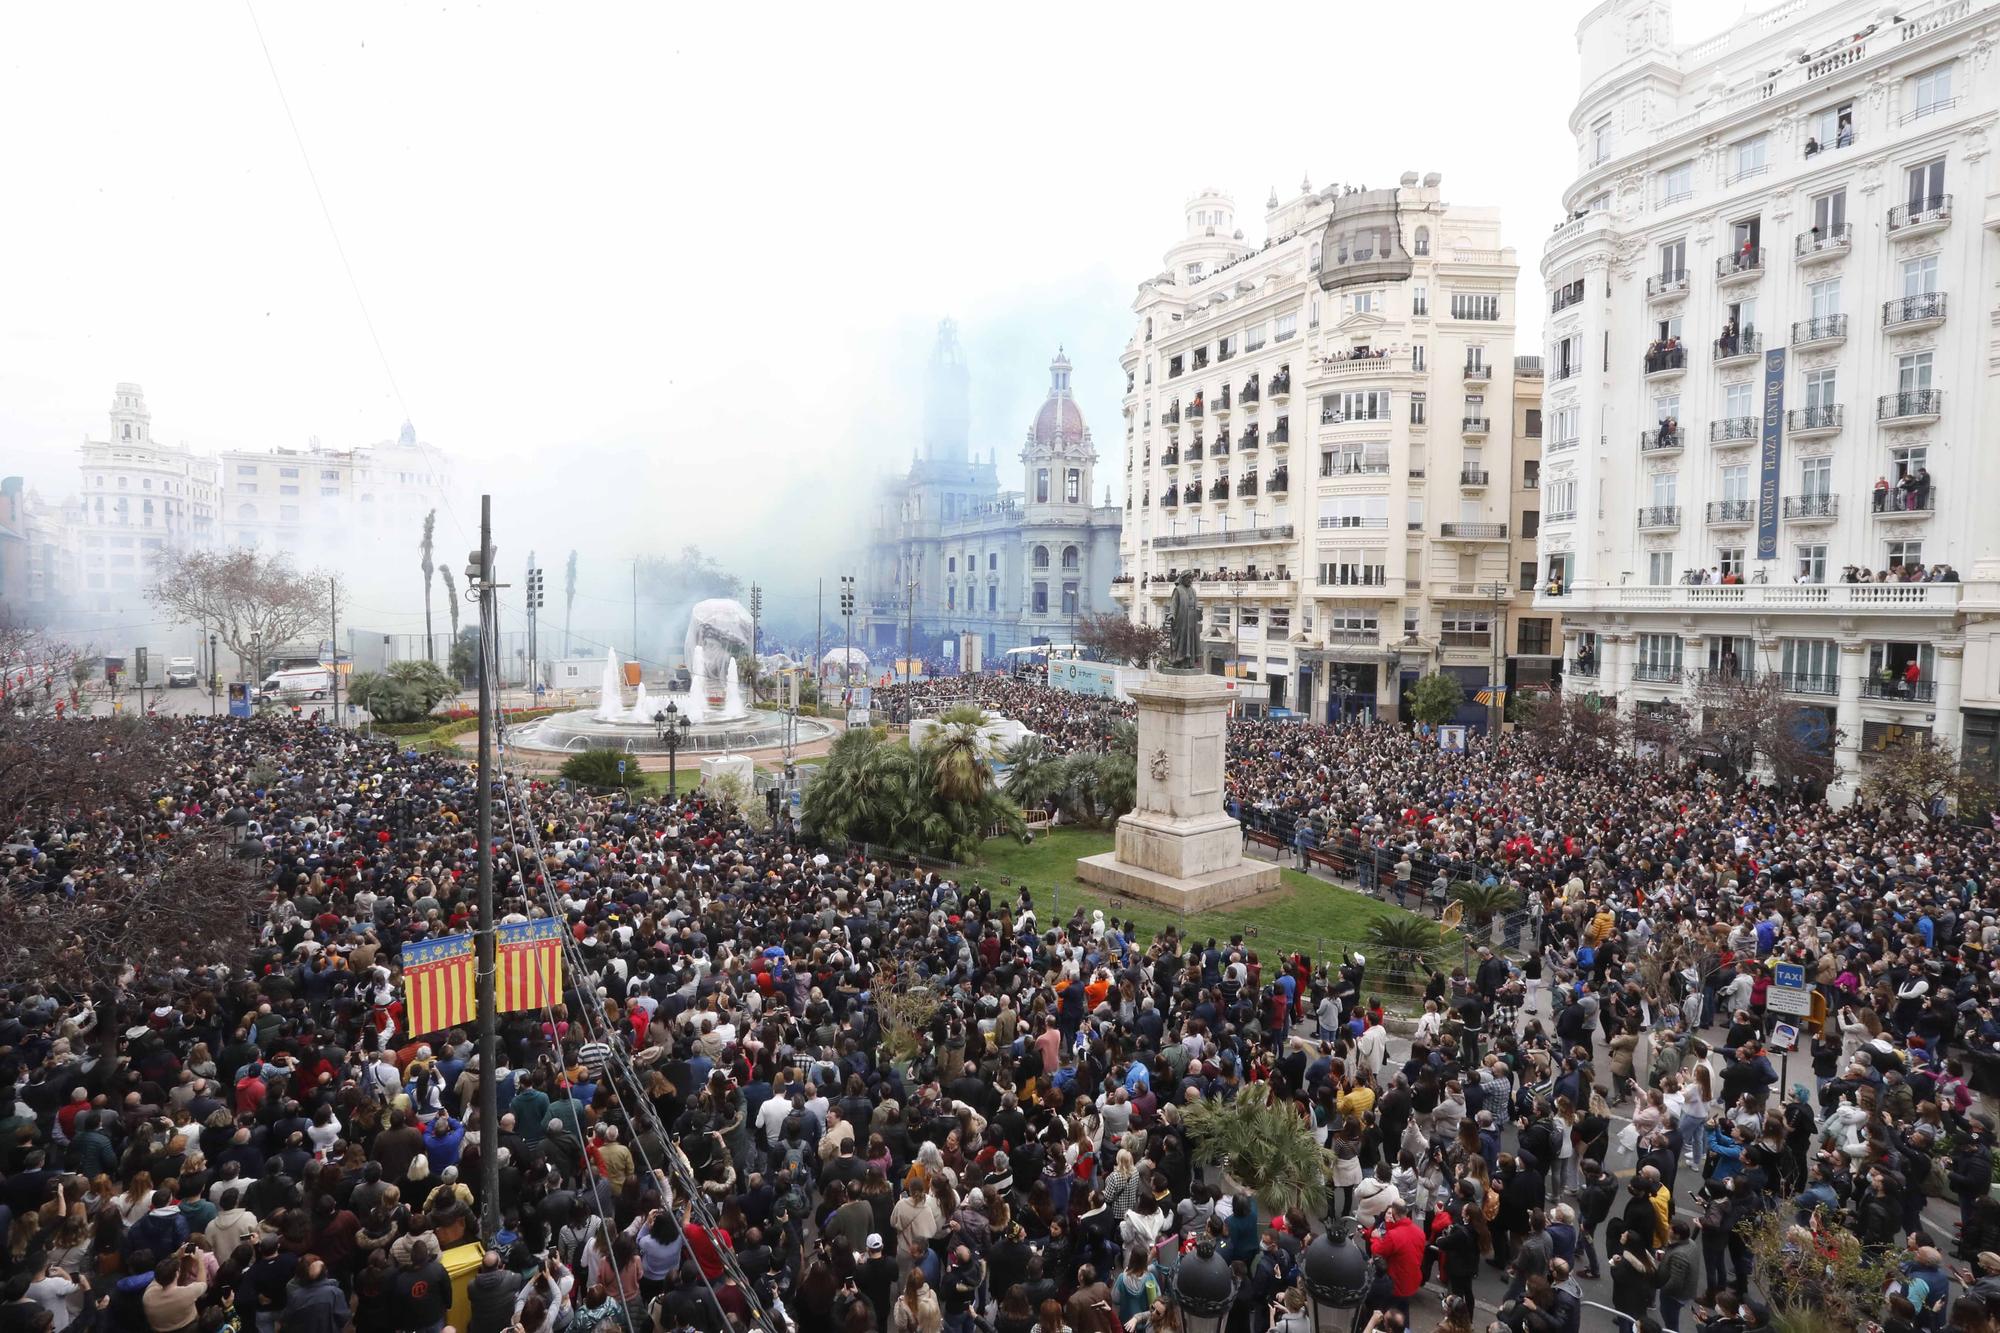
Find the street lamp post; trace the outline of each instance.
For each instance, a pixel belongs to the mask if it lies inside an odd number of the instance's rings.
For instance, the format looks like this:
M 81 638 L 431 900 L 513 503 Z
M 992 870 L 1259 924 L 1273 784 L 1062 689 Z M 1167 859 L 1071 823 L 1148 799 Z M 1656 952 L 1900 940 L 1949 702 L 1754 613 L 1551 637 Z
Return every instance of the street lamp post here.
M 208 636 L 208 661 L 211 703 L 211 716 L 216 716 L 218 705 L 217 700 L 219 692 L 219 669 L 217 665 L 217 655 L 218 635 L 211 631 Z
M 1502 653 L 1504 646 L 1504 603 L 1508 590 L 1503 583 L 1496 581 L 1482 589 L 1493 598 L 1493 613 L 1489 621 L 1489 633 L 1492 651 L 1492 662 L 1489 674 L 1489 743 L 1495 747 L 1499 744 L 1504 714 Z
M 656 737 L 665 748 L 669 756 L 670 766 L 670 798 L 677 798 L 677 753 L 691 733 L 691 720 L 680 712 L 676 704 L 669 702 L 664 709 L 656 712 L 653 719 L 656 729 Z
M 1312 1241 L 1302 1257 L 1301 1280 L 1309 1298 L 1315 1333 L 1334 1333 L 1359 1327 L 1371 1278 L 1370 1261 L 1366 1248 L 1357 1235 L 1357 1224 L 1351 1216 L 1334 1219 L 1326 1232 Z
M 852 639 L 852 622 L 855 606 L 855 580 L 853 576 L 842 575 L 841 603 L 845 627 L 846 644 L 841 666 L 842 700 L 843 709 L 850 706 Z

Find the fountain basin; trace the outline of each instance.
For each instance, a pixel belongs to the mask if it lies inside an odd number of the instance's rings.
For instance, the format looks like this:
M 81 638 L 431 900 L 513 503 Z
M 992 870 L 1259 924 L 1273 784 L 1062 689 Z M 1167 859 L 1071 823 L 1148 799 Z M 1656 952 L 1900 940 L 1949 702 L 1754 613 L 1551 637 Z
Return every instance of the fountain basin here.
M 568 754 L 596 748 L 634 755 L 664 755 L 668 751 L 651 722 L 605 721 L 588 708 L 553 715 L 506 729 L 505 744 L 527 751 Z M 776 747 L 784 744 L 788 719 L 784 713 L 771 710 L 750 710 L 740 717 L 722 721 L 698 722 L 681 738 L 679 753 L 715 753 Z M 806 744 L 831 736 L 835 728 L 820 719 L 800 715 L 795 721 L 794 744 Z

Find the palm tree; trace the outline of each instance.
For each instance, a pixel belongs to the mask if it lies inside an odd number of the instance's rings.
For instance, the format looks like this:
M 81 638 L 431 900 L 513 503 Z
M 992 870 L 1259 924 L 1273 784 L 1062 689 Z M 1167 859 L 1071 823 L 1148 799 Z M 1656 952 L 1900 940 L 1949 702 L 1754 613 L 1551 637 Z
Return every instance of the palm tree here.
M 434 569 L 433 559 L 436 510 L 432 509 L 425 516 L 420 543 L 426 629 L 426 660 L 434 661 L 434 643 L 432 627 L 432 584 Z
M 1230 1101 L 1200 1100 L 1186 1107 L 1182 1116 L 1198 1162 L 1223 1164 L 1230 1178 L 1254 1195 L 1267 1212 L 1275 1215 L 1297 1208 L 1310 1218 L 1324 1215 L 1335 1155 L 1318 1143 L 1306 1118 L 1291 1103 L 1274 1098 L 1268 1083 L 1246 1084 Z
M 571 652 L 571 624 L 577 581 L 577 551 L 573 549 L 568 555 L 565 572 L 565 599 L 564 654 L 566 658 Z
M 976 802 L 994 786 L 989 761 L 993 753 L 993 742 L 981 729 L 986 719 L 977 708 L 958 707 L 947 711 L 924 747 L 924 760 L 934 788 L 944 800 L 962 803 Z
M 460 620 L 459 599 L 454 577 L 449 566 L 438 567 L 447 597 L 447 603 L 451 625 L 451 642 L 455 650 L 459 637 Z
M 1373 919 L 1367 926 L 1366 937 L 1370 953 L 1381 966 L 1386 977 L 1392 984 L 1409 982 L 1422 977 L 1438 956 L 1442 943 L 1440 932 L 1434 923 L 1415 915 L 1400 914 Z
M 1489 885 L 1468 881 L 1461 881 L 1451 887 L 1449 896 L 1462 904 L 1465 914 L 1471 918 L 1474 924 L 1488 924 L 1498 915 L 1520 906 L 1520 893 L 1508 885 L 1497 883 Z
M 1051 799 L 1061 800 L 1065 794 L 1066 778 L 1064 760 L 1050 752 L 1041 737 L 1029 733 L 1005 752 L 1004 759 L 1009 771 L 1004 791 L 1020 808 L 1043 807 Z

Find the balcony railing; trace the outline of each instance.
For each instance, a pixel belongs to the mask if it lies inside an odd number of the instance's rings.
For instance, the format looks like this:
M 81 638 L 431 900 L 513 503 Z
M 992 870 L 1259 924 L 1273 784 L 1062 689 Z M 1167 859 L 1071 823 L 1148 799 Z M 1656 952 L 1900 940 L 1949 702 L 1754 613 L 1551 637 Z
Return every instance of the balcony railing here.
M 1659 273 L 1648 278 L 1646 290 L 1649 299 L 1663 299 L 1685 295 L 1690 284 L 1688 271 L 1683 268 Z
M 1827 229 L 1817 227 L 1799 234 L 1795 239 L 1795 255 L 1801 262 L 1810 263 L 1843 255 L 1851 248 L 1852 225 L 1843 223 Z
M 1189 405 L 1186 410 L 1186 416 L 1189 421 L 1202 419 L 1204 415 L 1204 404 L 1198 400 Z
M 1658 683 L 1670 683 L 1682 680 L 1684 673 L 1680 666 L 1648 663 L 1635 664 L 1633 674 L 1636 681 Z
M 1750 331 L 1718 337 L 1713 343 L 1713 358 L 1718 364 L 1760 355 L 1762 351 L 1761 333 Z
M 1838 517 L 1837 496 L 1832 494 L 1807 494 L 1785 497 L 1782 503 L 1782 514 L 1785 519 L 1797 521 L 1828 520 Z
M 1841 430 L 1844 418 L 1844 406 L 1837 404 L 1823 404 L 1788 410 L 1787 415 L 1787 430 L 1793 434 L 1826 433 Z
M 1266 488 L 1269 493 L 1276 494 L 1288 492 L 1288 473 L 1286 469 L 1280 468 L 1269 474 L 1266 484 Z
M 1761 615 L 1799 612 L 1926 616 L 1949 615 L 1957 608 L 1963 585 L 1950 583 L 1844 584 L 1840 583 L 1774 584 L 1646 585 L 1571 587 L 1566 605 L 1579 611 L 1600 610 Z
M 1684 446 L 1684 438 L 1681 430 L 1677 424 L 1664 423 L 1649 431 L 1642 431 L 1640 437 L 1640 450 L 1645 453 L 1681 450 Z
M 1677 346 L 1656 348 L 1647 352 L 1644 359 L 1644 373 L 1649 376 L 1665 374 L 1678 373 L 1685 369 L 1686 355 L 1685 346 Z
M 1800 347 L 1843 340 L 1847 337 L 1847 318 L 1846 314 L 1833 314 L 1794 322 L 1791 331 L 1791 344 L 1795 347 Z
M 1323 459 L 1321 475 L 1325 477 L 1356 475 L 1387 475 L 1391 466 L 1386 455 L 1331 454 Z
M 1543 516 L 1545 521 L 1553 522 L 1568 521 L 1574 519 L 1577 511 L 1573 508 L 1553 508 L 1545 512 Z
M 1220 479 L 1213 484 L 1208 493 L 1208 498 L 1212 500 L 1227 500 L 1230 496 L 1230 484 L 1227 479 Z
M 1732 254 L 1720 257 L 1716 262 L 1717 276 L 1719 281 L 1726 283 L 1760 274 L 1764 268 L 1764 250 L 1759 247 L 1742 247 Z
M 1507 524 L 1490 522 L 1446 522 L 1441 525 L 1441 535 L 1448 539 L 1479 540 L 1505 540 L 1507 533 Z
M 1189 443 L 1185 456 L 1188 462 L 1193 462 L 1201 461 L 1204 456 L 1204 444 L 1199 438 Z
M 1890 299 L 1883 304 L 1882 327 L 1891 330 L 1903 329 L 1911 331 L 1936 325 L 1944 320 L 1946 312 L 1946 294 L 1942 292 L 1928 292 Z
M 1343 515 L 1321 515 L 1316 522 L 1320 530 L 1353 529 L 1382 529 L 1388 526 L 1387 516 Z
M 1220 391 L 1212 405 L 1213 410 L 1217 413 L 1228 413 L 1231 409 L 1231 388 L 1226 384 Z
M 1834 675 L 1812 673 L 1784 672 L 1777 675 L 1781 689 L 1787 693 L 1823 696 L 1834 696 L 1838 694 L 1838 677 Z
M 1163 466 L 1177 466 L 1180 461 L 1180 455 L 1178 449 L 1174 447 L 1170 447 L 1161 453 L 1161 462 Z
M 1261 395 L 1259 381 L 1254 377 L 1245 383 L 1239 395 L 1239 402 L 1246 406 L 1260 402 Z
M 1580 441 L 1580 437 L 1574 436 L 1558 438 L 1553 438 L 1547 441 L 1544 452 L 1551 455 L 1576 448 Z
M 1581 279 L 1557 289 L 1552 295 L 1551 313 L 1558 313 L 1567 308 L 1582 302 L 1585 294 L 1584 284 Z
M 1181 414 L 1179 404 L 1177 403 L 1161 416 L 1162 422 L 1169 425 L 1177 425 L 1181 420 Z
M 1883 395 L 1878 399 L 1878 422 L 1909 422 L 1934 418 L 1942 413 L 1942 389 L 1922 389 Z
M 1467 416 L 1462 419 L 1462 433 L 1482 435 L 1487 434 L 1490 428 L 1490 420 L 1482 416 Z
M 1722 500 L 1708 502 L 1706 509 L 1706 522 L 1711 525 L 1723 526 L 1747 523 L 1754 517 L 1753 503 L 1747 500 Z
M 1600 667 L 1599 663 L 1592 659 L 1588 664 L 1576 659 L 1572 659 L 1567 663 L 1566 674 L 1581 678 L 1594 679 L 1598 678 Z
M 1445 648 L 1490 648 L 1492 643 L 1490 631 L 1442 631 L 1439 636 L 1440 645 Z
M 1281 371 L 1273 376 L 1270 385 L 1270 394 L 1275 399 L 1288 396 L 1290 389 L 1290 379 L 1288 371 Z
M 1238 451 L 1247 452 L 1254 451 L 1259 447 L 1260 441 L 1258 426 L 1254 423 L 1244 430 L 1237 443 Z
M 1252 497 L 1258 495 L 1258 475 L 1254 472 L 1245 474 L 1237 484 L 1237 496 L 1242 497 Z
M 1461 485 L 1469 487 L 1485 487 L 1488 483 L 1489 475 L 1486 469 L 1466 467 L 1461 469 Z
M 1156 536 L 1151 539 L 1153 546 L 1160 548 L 1174 548 L 1202 546 L 1257 544 L 1292 540 L 1296 532 L 1292 524 L 1284 524 L 1254 528 L 1214 529 L 1204 533 L 1179 534 Z
M 1944 226 L 1950 221 L 1953 197 L 1949 194 L 1936 194 L 1913 199 L 1888 211 L 1888 230 L 1893 234 L 1917 234 Z
M 1286 444 L 1289 440 L 1288 420 L 1279 422 L 1273 429 L 1268 440 L 1275 445 Z
M 1676 505 L 1641 506 L 1637 512 L 1638 526 L 1642 529 L 1675 529 L 1681 525 L 1681 507 Z
M 1755 440 L 1759 433 L 1759 419 L 1754 417 L 1728 417 L 1712 421 L 1710 425 L 1709 436 L 1711 444 L 1750 441 Z
M 1463 381 L 1470 383 L 1485 383 L 1489 381 L 1491 376 L 1491 368 L 1483 364 L 1467 364 L 1463 369 Z
M 1935 701 L 1936 685 L 1934 681 L 1920 680 L 1911 683 L 1898 676 L 1890 680 L 1868 679 L 1863 682 L 1863 696 L 1872 699 L 1908 703 L 1927 703 Z
M 1871 501 L 1873 515 L 1884 519 L 1928 517 L 1935 512 L 1938 487 L 1926 480 L 1907 489 L 1896 487 L 1874 492 Z

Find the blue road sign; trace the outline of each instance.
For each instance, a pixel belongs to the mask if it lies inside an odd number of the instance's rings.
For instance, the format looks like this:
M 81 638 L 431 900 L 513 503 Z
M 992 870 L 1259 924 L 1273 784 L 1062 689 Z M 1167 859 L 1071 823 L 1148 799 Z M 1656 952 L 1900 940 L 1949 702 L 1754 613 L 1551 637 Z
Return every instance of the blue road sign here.
M 1802 988 L 1806 985 L 1803 964 L 1779 963 L 1774 966 L 1773 985 L 1790 988 Z

